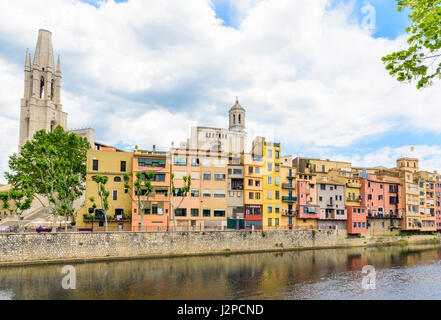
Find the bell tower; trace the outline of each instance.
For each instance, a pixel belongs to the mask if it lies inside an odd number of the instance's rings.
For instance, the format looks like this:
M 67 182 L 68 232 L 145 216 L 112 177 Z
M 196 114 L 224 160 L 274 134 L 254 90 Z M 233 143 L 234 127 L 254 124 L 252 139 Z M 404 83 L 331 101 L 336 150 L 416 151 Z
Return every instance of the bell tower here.
M 28 49 L 26 53 L 25 66 L 24 96 L 21 100 L 19 147 L 20 148 L 29 140 L 31 140 L 36 132 L 43 129 L 49 132 L 53 131 L 57 125 L 61 125 L 66 131 L 67 119 L 67 113 L 63 112 L 60 99 L 61 83 L 62 76 L 60 66 L 60 57 L 58 57 L 56 70 L 54 66 L 54 59 L 52 43 L 52 35 L 50 31 L 44 30 L 39 30 L 37 44 L 32 65 L 31 64 L 31 55 Z
M 237 96 L 236 98 L 236 102 L 234 106 L 229 110 L 229 130 L 232 131 L 241 131 L 239 132 L 245 131 L 245 114 L 246 112 L 244 108 L 240 105 Z

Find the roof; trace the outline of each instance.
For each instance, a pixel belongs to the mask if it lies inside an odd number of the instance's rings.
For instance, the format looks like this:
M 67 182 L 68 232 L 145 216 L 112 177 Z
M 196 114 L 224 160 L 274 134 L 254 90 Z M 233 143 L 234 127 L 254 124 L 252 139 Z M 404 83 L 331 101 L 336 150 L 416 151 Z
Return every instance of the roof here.
M 236 97 L 236 101 L 235 104 L 231 107 L 230 112 L 236 110 L 238 110 L 245 111 L 245 110 L 239 103 L 238 99 Z

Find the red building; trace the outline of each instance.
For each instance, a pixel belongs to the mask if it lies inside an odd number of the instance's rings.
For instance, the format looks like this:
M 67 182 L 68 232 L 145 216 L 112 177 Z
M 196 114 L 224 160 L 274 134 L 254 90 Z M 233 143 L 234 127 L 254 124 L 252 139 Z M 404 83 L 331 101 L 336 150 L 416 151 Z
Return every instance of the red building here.
M 355 206 L 346 206 L 347 210 L 347 230 L 348 234 L 362 234 L 366 233 L 367 229 L 367 211 L 365 207 Z

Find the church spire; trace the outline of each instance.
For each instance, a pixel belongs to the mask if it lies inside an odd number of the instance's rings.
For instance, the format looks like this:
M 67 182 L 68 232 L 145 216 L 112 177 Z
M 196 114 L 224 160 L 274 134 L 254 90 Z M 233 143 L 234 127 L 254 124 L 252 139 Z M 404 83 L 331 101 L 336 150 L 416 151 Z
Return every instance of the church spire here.
M 51 32 L 46 30 L 40 29 L 39 32 L 34 58 L 33 64 L 33 68 L 36 68 L 42 71 L 44 67 L 44 71 L 54 71 L 54 60 L 52 42 L 52 36 Z
M 29 49 L 27 49 L 26 54 L 25 67 L 25 71 L 30 72 L 31 70 L 31 57 Z

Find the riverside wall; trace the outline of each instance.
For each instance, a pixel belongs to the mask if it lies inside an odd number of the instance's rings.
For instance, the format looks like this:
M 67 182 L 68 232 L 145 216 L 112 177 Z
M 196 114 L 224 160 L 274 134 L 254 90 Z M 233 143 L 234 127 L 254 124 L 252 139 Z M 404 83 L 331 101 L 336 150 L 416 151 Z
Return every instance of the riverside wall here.
M 240 253 L 325 248 L 400 244 L 415 243 L 427 241 L 439 242 L 441 238 L 437 235 L 423 235 L 387 237 L 357 238 L 349 238 L 345 230 L 290 230 L 288 231 L 253 231 L 171 232 L 119 232 L 97 233 L 54 233 L 38 234 L 34 233 L 14 234 L 0 234 L 0 265 L 43 263 L 67 261 L 77 262 L 86 261 L 137 258 L 149 258 L 197 255 Z

